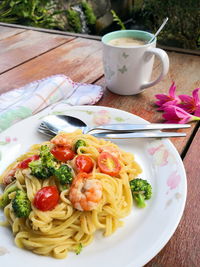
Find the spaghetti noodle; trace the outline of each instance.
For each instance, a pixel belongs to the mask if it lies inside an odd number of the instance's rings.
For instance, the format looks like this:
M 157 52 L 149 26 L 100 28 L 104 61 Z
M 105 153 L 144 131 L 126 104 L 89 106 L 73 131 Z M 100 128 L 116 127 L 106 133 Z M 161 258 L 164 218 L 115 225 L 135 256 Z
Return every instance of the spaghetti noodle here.
M 59 259 L 67 257 L 68 251 L 76 251 L 82 246 L 86 246 L 92 242 L 95 232 L 99 229 L 103 231 L 104 236 L 108 236 L 115 232 L 117 228 L 123 225 L 121 219 L 127 216 L 131 212 L 132 204 L 132 198 L 129 181 L 135 178 L 141 172 L 141 168 L 135 161 L 133 155 L 122 150 L 116 145 L 108 141 L 102 139 L 98 139 L 90 135 L 83 134 L 79 130 L 72 133 L 61 133 L 49 142 L 41 144 L 33 145 L 27 153 L 21 156 L 7 168 L 0 178 L 1 183 L 7 184 L 5 190 L 14 184 L 19 189 L 26 192 L 28 198 L 31 203 L 31 211 L 27 218 L 21 218 L 17 217 L 13 209 L 12 200 L 17 193 L 12 191 L 9 195 L 10 202 L 4 207 L 4 213 L 15 237 L 15 242 L 17 246 L 30 250 L 35 253 L 42 255 L 48 255 Z M 58 179 L 53 175 L 46 179 L 40 179 L 34 176 L 29 165 L 25 168 L 19 168 L 19 163 L 23 162 L 34 155 L 39 155 L 41 146 L 46 145 L 51 149 L 56 146 L 67 144 L 73 150 L 78 140 L 82 140 L 86 145 L 78 147 L 76 151 L 73 159 L 67 161 L 68 166 L 73 170 L 73 183 L 60 190 Z M 93 163 L 92 171 L 86 175 L 87 177 L 83 179 L 89 180 L 90 184 L 85 184 L 85 191 L 80 191 L 81 195 L 89 191 L 95 194 L 98 192 L 89 190 L 98 184 L 98 188 L 101 192 L 98 197 L 97 204 L 88 209 L 82 204 L 81 199 L 79 209 L 75 205 L 74 194 L 78 176 L 79 176 L 76 166 L 76 158 L 80 155 L 84 155 L 90 157 Z M 37 208 L 34 204 L 34 200 L 38 191 L 47 186 L 56 186 L 59 190 L 59 200 L 56 206 L 52 210 L 43 211 Z M 98 159 L 102 153 L 107 153 L 112 155 L 119 162 L 120 168 L 118 173 L 114 175 L 110 175 L 100 169 Z M 56 160 L 57 168 L 64 162 Z M 96 201 L 89 199 L 90 195 L 83 201 Z M 108 162 L 108 168 L 110 163 L 112 168 L 113 162 Z

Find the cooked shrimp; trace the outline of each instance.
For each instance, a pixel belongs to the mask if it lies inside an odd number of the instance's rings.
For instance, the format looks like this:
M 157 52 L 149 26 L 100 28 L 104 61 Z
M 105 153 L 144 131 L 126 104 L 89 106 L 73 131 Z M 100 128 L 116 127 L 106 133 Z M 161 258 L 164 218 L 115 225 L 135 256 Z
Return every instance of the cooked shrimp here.
M 12 169 L 3 177 L 2 183 L 5 185 L 7 185 L 11 183 L 15 178 L 14 176 L 18 168 L 16 167 Z
M 89 174 L 85 173 L 79 173 L 77 177 L 74 180 L 70 188 L 69 197 L 70 200 L 74 208 L 81 211 L 88 211 L 96 209 L 102 197 L 102 186 L 99 180 L 95 179 L 89 178 Z
M 114 146 L 107 145 L 103 145 L 105 146 L 101 146 L 99 149 L 100 154 L 102 152 L 108 152 L 117 158 L 119 158 L 121 153 L 120 152 L 118 148 Z
M 50 142 L 56 145 L 63 146 L 70 146 L 69 141 L 69 135 L 67 133 L 61 132 L 63 133 L 60 133 L 52 139 L 51 140 Z

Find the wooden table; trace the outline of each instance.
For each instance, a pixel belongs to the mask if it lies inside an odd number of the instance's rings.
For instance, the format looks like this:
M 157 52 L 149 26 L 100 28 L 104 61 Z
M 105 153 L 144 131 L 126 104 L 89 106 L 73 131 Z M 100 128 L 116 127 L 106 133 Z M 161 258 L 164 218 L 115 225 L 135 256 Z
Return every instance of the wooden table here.
M 50 31 L 0 23 L 0 93 L 8 91 L 32 81 L 54 74 L 62 73 L 68 76 L 75 81 L 98 84 L 105 87 L 104 82 L 102 62 L 102 46 L 98 37 L 88 36 L 83 36 L 70 33 L 62 33 L 55 31 Z M 189 267 L 200 266 L 200 192 L 200 156 L 199 152 L 200 142 L 200 131 L 197 123 L 192 123 L 192 128 L 187 130 L 187 137 L 172 139 L 173 143 L 179 152 L 183 159 L 187 175 L 188 187 L 188 192 L 187 201 L 184 213 L 180 223 L 174 235 L 160 253 L 149 262 L 145 267 Z M 170 62 L 170 71 L 163 81 L 139 95 L 135 96 L 122 96 L 116 95 L 106 90 L 104 95 L 97 105 L 101 105 L 121 109 L 137 115 L 151 122 L 161 122 L 162 118 L 161 113 L 157 112 L 154 104 L 155 100 L 154 95 L 157 93 L 167 92 L 170 86 L 172 81 L 176 82 L 178 94 L 191 94 L 192 90 L 200 86 L 200 58 L 198 53 L 194 54 L 183 51 L 180 52 L 168 51 Z M 157 61 L 154 68 L 154 76 L 157 76 L 160 67 Z

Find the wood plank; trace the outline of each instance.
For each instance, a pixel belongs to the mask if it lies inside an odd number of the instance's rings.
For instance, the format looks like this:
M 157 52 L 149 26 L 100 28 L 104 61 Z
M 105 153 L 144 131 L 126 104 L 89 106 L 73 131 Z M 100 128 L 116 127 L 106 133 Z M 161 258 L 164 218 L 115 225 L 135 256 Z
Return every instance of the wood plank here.
M 199 155 L 200 139 L 200 129 L 199 129 L 194 139 L 184 160 L 184 164 L 186 169 L 188 184 L 187 200 L 185 209 L 184 214 L 178 227 L 175 233 L 168 243 L 156 257 L 148 263 L 145 267 L 166 267 L 170 266 L 185 267 L 191 266 L 192 267 L 196 267 L 200 266 L 200 253 L 199 255 L 200 247 L 200 215 L 199 211 L 200 203 L 199 191 L 200 185 L 200 159 Z
M 4 72 L 28 60 L 56 47 L 73 39 L 75 37 L 70 37 L 54 35 L 33 31 L 25 31 L 25 32 L 15 35 L 0 41 L 0 73 Z
M 78 37 L 96 40 L 101 40 L 102 36 L 87 34 L 85 34 L 70 32 L 58 30 L 47 29 L 43 28 L 39 28 L 28 26 L 21 25 L 17 24 L 12 24 L 4 23 L 0 22 L 1 27 L 2 26 L 6 26 L 12 28 L 16 28 L 20 29 L 31 30 L 49 33 L 54 34 L 64 35 Z M 188 54 L 196 55 L 200 55 L 200 50 L 196 49 L 197 50 L 178 48 L 179 47 L 165 46 L 157 44 L 159 45 L 157 46 L 167 51 L 171 51 Z
M 26 31 L 26 29 L 20 28 L 22 29 L 18 28 L 13 28 L 2 26 L 0 26 L 0 40 L 4 39 L 9 37 L 20 33 Z
M 22 86 L 31 81 L 43 78 L 47 76 L 60 73 L 65 74 L 71 78 L 75 81 L 89 82 L 93 82 L 99 78 L 100 74 L 102 75 L 103 72 L 101 60 L 101 43 L 97 41 L 78 38 L 70 42 L 62 45 L 56 48 L 13 69 L 5 73 L 0 76 L 0 93 L 10 90 L 17 87 Z M 32 48 L 30 46 L 30 51 Z
M 191 55 L 185 55 L 171 52 L 168 53 L 170 60 L 170 68 L 169 72 L 165 78 L 161 82 L 154 86 L 145 90 L 143 93 L 133 96 L 122 96 L 114 94 L 107 90 L 105 92 L 103 98 L 99 101 L 98 105 L 101 105 L 121 109 L 142 117 L 150 122 L 163 122 L 162 113 L 155 110 L 157 109 L 155 103 L 155 94 L 162 93 L 167 93 L 172 81 L 175 81 L 177 88 L 177 94 L 191 94 L 194 89 L 200 86 L 200 57 Z M 173 138 L 171 139 L 176 147 L 180 154 L 183 153 L 185 147 L 196 124 L 195 122 L 191 123 L 192 127 L 191 129 L 183 130 L 179 130 L 179 132 L 187 132 L 187 138 Z M 156 67 L 154 73 L 152 79 L 156 78 L 158 76 L 160 69 L 160 64 L 155 64 Z M 103 78 L 97 82 L 105 88 L 105 82 Z
M 162 49 L 170 52 L 171 51 L 172 51 L 184 54 L 199 55 L 200 55 L 200 50 L 198 49 L 190 49 L 175 47 L 169 46 L 159 45 L 158 43 L 158 47 Z
M 101 36 L 94 35 L 88 34 L 77 33 L 65 31 L 49 29 L 34 27 L 30 26 L 26 26 L 17 24 L 12 24 L 4 23 L 0 22 L 0 26 L 10 27 L 11 29 L 14 28 L 28 30 L 32 30 L 40 32 L 44 32 L 53 34 L 69 36 L 85 38 L 90 39 L 97 40 L 101 40 Z

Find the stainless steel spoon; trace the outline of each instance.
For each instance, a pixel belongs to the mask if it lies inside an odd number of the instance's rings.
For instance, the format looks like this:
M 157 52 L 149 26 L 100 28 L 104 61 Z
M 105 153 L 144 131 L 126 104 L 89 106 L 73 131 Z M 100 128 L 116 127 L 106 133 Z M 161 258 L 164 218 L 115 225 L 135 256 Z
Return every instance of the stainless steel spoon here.
M 157 31 L 154 35 L 148 42 L 149 43 L 151 43 L 160 32 L 163 28 L 167 22 L 168 21 L 168 17 L 166 17 L 161 25 Z
M 81 129 L 83 133 L 89 133 L 93 131 L 101 131 L 101 138 L 104 135 L 108 136 L 110 134 L 119 134 L 132 133 L 137 131 L 138 135 L 138 131 L 142 131 L 142 132 L 151 130 L 172 129 L 188 128 L 191 126 L 187 124 L 156 124 L 158 123 L 152 124 L 111 124 L 103 125 L 95 127 L 90 127 L 86 125 L 83 121 L 77 118 L 71 116 L 63 115 L 49 115 L 44 118 L 38 129 L 38 131 L 44 134 L 51 136 L 56 135 L 58 132 L 63 131 L 68 132 L 72 132 L 78 129 Z M 168 137 L 172 136 L 185 136 L 185 133 L 168 133 Z M 163 133 L 163 137 L 167 135 Z M 160 136 L 162 138 L 162 131 Z M 97 133 L 92 134 L 96 135 Z

